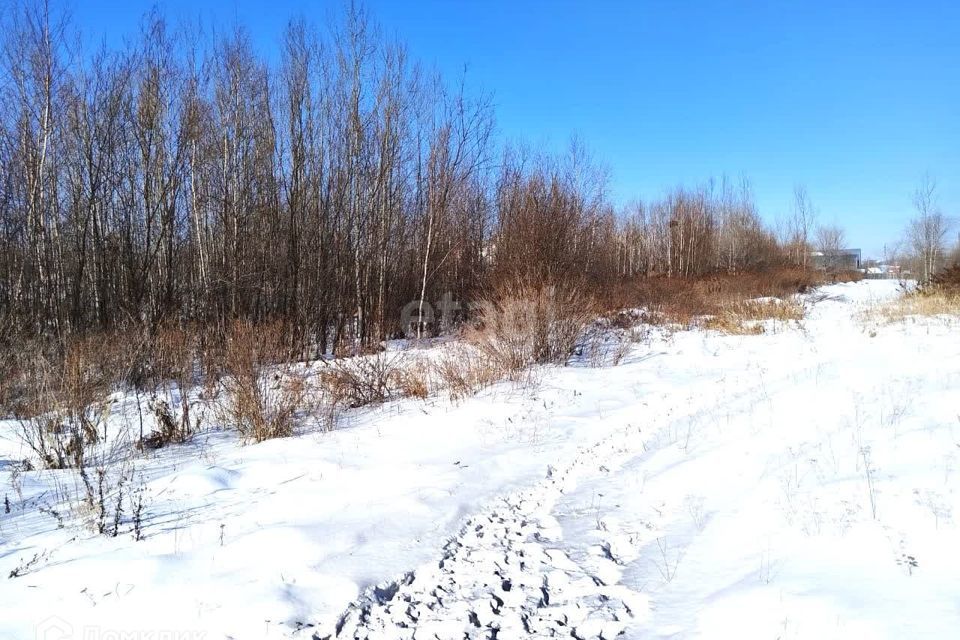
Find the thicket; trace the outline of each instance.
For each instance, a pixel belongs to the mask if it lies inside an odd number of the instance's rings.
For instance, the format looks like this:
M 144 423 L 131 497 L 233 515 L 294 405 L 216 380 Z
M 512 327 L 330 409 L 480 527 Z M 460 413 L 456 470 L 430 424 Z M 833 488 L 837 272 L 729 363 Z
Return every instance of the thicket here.
M 137 436 L 142 447 L 183 440 L 200 427 L 195 397 L 182 391 L 199 385 L 208 398 L 227 395 L 226 417 L 252 439 L 288 434 L 306 383 L 279 363 L 312 358 L 376 353 L 384 339 L 401 335 L 434 335 L 470 319 L 476 343 L 473 371 L 438 376 L 458 388 L 489 381 L 488 370 L 515 371 L 533 362 L 561 362 L 575 347 L 576 335 L 591 314 L 623 307 L 663 308 L 674 313 L 705 313 L 725 295 L 777 295 L 806 287 L 816 279 L 807 268 L 811 219 L 805 198 L 790 232 L 780 239 L 762 223 L 746 181 L 719 180 L 617 211 L 605 194 L 605 171 L 577 143 L 559 157 L 497 142 L 491 100 L 461 79 L 442 79 L 412 59 L 402 43 L 383 35 L 363 9 L 352 7 L 327 25 L 294 18 L 278 40 L 278 63 L 258 54 L 242 26 L 210 37 L 199 30 L 173 29 L 156 10 L 144 16 L 139 34 L 120 49 L 87 49 L 63 12 L 42 1 L 7 6 L 0 27 L 0 396 L 4 413 L 58 422 L 42 433 L 70 428 L 90 441 L 99 419 L 82 413 L 111 390 L 121 388 L 148 394 L 155 428 Z M 357 384 L 355 369 L 341 367 L 326 374 L 349 405 L 391 396 L 395 379 L 412 395 L 423 394 L 426 382 L 379 371 L 383 384 Z M 456 311 L 431 317 L 422 302 L 459 301 Z M 67 466 L 70 450 L 42 452 L 52 466 Z M 492 326 L 504 339 L 490 340 Z

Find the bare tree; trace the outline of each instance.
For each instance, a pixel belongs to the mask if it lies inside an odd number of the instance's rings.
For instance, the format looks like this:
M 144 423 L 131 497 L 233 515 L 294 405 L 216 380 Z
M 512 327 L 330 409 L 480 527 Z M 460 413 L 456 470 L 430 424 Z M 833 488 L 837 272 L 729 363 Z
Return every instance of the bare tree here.
M 843 229 L 836 225 L 824 225 L 818 227 L 815 234 L 816 246 L 817 251 L 821 253 L 824 267 L 831 269 L 839 268 L 842 264 L 842 260 L 839 254 L 844 247 L 845 239 L 845 234 Z
M 913 203 L 917 216 L 910 221 L 907 231 L 907 241 L 918 261 L 922 280 L 929 280 L 939 267 L 943 259 L 945 238 L 948 231 L 948 222 L 939 207 L 936 180 L 928 174 L 925 174 L 913 195 Z
M 845 240 L 845 233 L 843 229 L 835 225 L 825 225 L 817 228 L 816 235 L 816 244 L 817 250 L 826 253 L 834 253 L 838 252 L 844 248 Z
M 792 217 L 790 221 L 790 241 L 795 263 L 804 268 L 808 267 L 811 241 L 811 235 L 817 215 L 816 209 L 809 196 L 806 187 L 802 185 L 796 185 L 794 189 L 794 200 Z

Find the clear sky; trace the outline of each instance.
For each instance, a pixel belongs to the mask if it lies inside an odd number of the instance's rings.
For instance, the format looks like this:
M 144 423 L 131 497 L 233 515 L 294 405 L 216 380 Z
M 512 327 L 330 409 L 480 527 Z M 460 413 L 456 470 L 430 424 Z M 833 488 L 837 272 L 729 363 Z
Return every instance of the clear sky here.
M 750 177 L 762 213 L 771 222 L 790 213 L 793 185 L 804 183 L 824 222 L 845 227 L 849 244 L 877 256 L 887 242 L 896 241 L 911 214 L 911 192 L 925 171 L 937 178 L 942 208 L 950 217 L 960 217 L 960 2 L 945 0 L 690 2 L 672 1 L 368 0 L 365 4 L 382 27 L 407 42 L 413 55 L 454 79 L 466 65 L 468 84 L 493 93 L 500 135 L 562 150 L 575 134 L 611 169 L 611 197 L 620 204 L 637 197 L 649 199 L 680 183 L 694 184 L 722 174 Z M 272 56 L 287 19 L 302 13 L 319 21 L 343 7 L 339 0 L 159 0 L 71 0 L 72 14 L 87 38 L 114 40 L 135 33 L 140 15 L 156 3 L 172 20 L 200 16 L 209 22 L 245 24 L 262 52 Z

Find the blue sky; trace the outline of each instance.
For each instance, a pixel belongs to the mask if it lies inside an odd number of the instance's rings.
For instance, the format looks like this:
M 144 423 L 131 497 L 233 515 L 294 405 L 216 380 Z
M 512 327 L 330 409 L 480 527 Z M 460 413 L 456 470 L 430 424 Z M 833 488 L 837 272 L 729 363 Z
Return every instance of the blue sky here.
M 944 1 L 875 2 L 720 2 L 428 0 L 408 1 L 367 0 L 366 4 L 382 28 L 407 42 L 414 56 L 455 78 L 466 64 L 468 84 L 494 94 L 500 136 L 563 150 L 575 134 L 610 168 L 613 200 L 649 199 L 680 183 L 693 184 L 721 174 L 750 177 L 762 214 L 771 221 L 790 212 L 793 185 L 803 183 L 820 212 L 820 222 L 844 226 L 850 244 L 879 255 L 885 243 L 897 240 L 912 213 L 910 194 L 925 171 L 938 178 L 941 205 L 949 216 L 960 217 L 960 3 Z M 262 52 L 271 56 L 287 19 L 301 13 L 320 21 L 343 6 L 339 0 L 163 0 L 157 1 L 73 0 L 73 16 L 87 37 L 112 42 L 135 33 L 140 15 L 156 3 L 172 20 L 201 16 L 208 22 L 245 24 Z

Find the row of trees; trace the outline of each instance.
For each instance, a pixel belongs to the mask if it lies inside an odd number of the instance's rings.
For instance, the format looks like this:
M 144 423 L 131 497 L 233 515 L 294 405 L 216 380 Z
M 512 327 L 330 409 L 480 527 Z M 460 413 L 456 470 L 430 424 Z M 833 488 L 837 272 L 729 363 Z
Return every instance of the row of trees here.
M 282 61 L 273 69 L 258 57 L 242 28 L 208 43 L 196 34 L 172 33 L 160 15 L 148 15 L 135 46 L 83 57 L 68 27 L 43 3 L 25 6 L 5 16 L 0 101 L 0 298 L 8 327 L 57 336 L 130 322 L 150 326 L 169 320 L 221 324 L 229 318 L 284 318 L 326 349 L 331 341 L 365 342 L 389 332 L 395 309 L 405 301 L 447 289 L 470 296 L 481 283 L 484 241 L 489 237 L 492 110 L 485 98 L 468 98 L 461 85 L 452 89 L 411 62 L 402 45 L 378 35 L 362 10 L 353 10 L 326 38 L 302 21 L 292 21 L 283 37 Z
M 682 276 L 697 276 L 718 271 L 732 273 L 770 268 L 784 263 L 784 254 L 774 233 L 764 226 L 754 203 L 749 183 L 745 178 L 737 184 L 725 178 L 717 183 L 712 182 L 697 189 L 678 188 L 663 198 L 648 205 L 640 204 L 633 205 L 620 234 L 619 273 L 624 276 L 659 274 Z
M 791 228 L 780 238 L 762 224 L 747 181 L 720 180 L 695 189 L 682 188 L 617 216 L 604 192 L 605 174 L 577 143 L 562 157 L 496 144 L 491 100 L 421 68 L 398 41 L 382 36 L 362 9 L 351 7 L 337 23 L 318 28 L 294 19 L 282 35 L 280 62 L 268 65 L 241 27 L 219 37 L 170 29 L 159 13 L 147 14 L 135 43 L 117 51 L 102 49 L 87 55 L 68 22 L 43 1 L 14 8 L 3 16 L 0 66 L 0 336 L 43 335 L 62 342 L 71 335 L 131 325 L 151 329 L 166 323 L 195 323 L 220 331 L 233 319 L 284 321 L 292 344 L 318 351 L 367 345 L 411 326 L 401 326 L 402 310 L 415 300 L 473 299 L 502 283 L 524 279 L 575 281 L 593 289 L 622 278 L 654 274 L 683 277 L 769 268 L 790 261 L 805 267 L 814 238 L 813 211 L 805 191 L 798 190 Z

